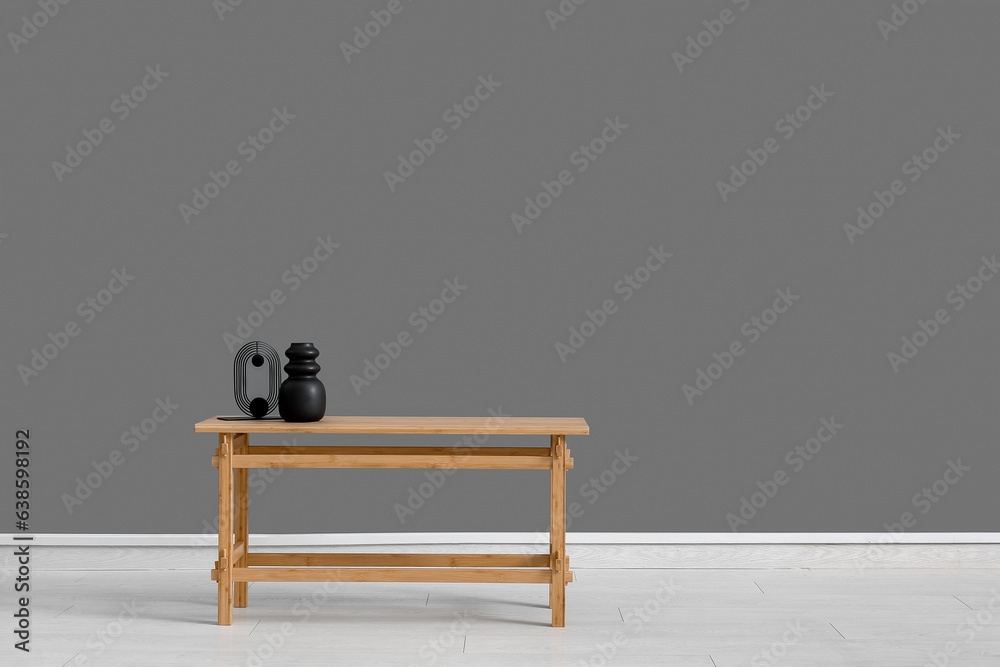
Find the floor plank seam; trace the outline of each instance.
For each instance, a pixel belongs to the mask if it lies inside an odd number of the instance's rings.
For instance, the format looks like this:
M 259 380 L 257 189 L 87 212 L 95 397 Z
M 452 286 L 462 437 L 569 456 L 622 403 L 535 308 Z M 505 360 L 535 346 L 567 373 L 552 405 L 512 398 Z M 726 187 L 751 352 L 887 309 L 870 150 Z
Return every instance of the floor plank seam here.
M 549 629 L 545 589 L 498 582 L 474 592 L 459 584 L 350 583 L 305 625 L 295 625 L 297 641 L 287 643 L 273 664 L 328 667 L 326 652 L 333 641 L 352 662 L 402 666 L 457 613 L 467 612 L 475 622 L 465 633 L 461 650 L 454 641 L 438 655 L 437 664 L 501 665 L 576 665 L 594 658 L 594 641 L 628 635 L 628 641 L 616 646 L 618 664 L 653 666 L 676 665 L 715 667 L 747 665 L 753 654 L 771 650 L 783 623 L 799 628 L 794 640 L 786 640 L 788 654 L 779 662 L 759 659 L 760 664 L 819 667 L 915 667 L 960 638 L 978 614 L 987 614 L 993 588 L 1000 588 L 1000 567 L 866 571 L 863 578 L 851 572 L 763 568 L 753 571 L 719 568 L 664 572 L 656 568 L 588 569 L 586 585 L 571 587 L 573 602 L 565 630 Z M 216 585 L 201 572 L 95 571 L 82 578 L 78 571 L 49 574 L 38 581 L 37 632 L 47 641 L 33 660 L 54 667 L 72 667 L 77 664 L 214 667 L 246 663 L 248 649 L 269 652 L 264 639 L 294 617 L 295 603 L 309 591 L 298 583 L 262 583 L 249 608 L 236 612 L 232 629 L 216 628 Z M 948 662 L 950 667 L 1000 666 L 1000 624 L 987 622 Z M 125 625 L 117 615 L 135 599 L 160 601 Z M 632 618 L 653 598 L 662 604 L 656 611 L 646 606 L 647 620 L 633 637 Z M 669 578 L 680 594 L 674 598 L 650 595 Z M 833 617 L 846 626 L 852 638 L 828 621 L 840 641 L 822 629 L 823 619 Z M 470 630 L 476 634 L 475 656 L 466 650 Z M 748 579 L 767 600 L 763 602 L 745 586 Z M 428 608 L 433 589 L 440 592 L 433 612 Z M 619 611 L 619 621 L 612 621 L 609 602 Z M 109 627 L 115 635 L 113 647 L 106 639 Z M 254 638 L 265 616 L 270 623 Z M 713 649 L 724 662 L 714 661 Z

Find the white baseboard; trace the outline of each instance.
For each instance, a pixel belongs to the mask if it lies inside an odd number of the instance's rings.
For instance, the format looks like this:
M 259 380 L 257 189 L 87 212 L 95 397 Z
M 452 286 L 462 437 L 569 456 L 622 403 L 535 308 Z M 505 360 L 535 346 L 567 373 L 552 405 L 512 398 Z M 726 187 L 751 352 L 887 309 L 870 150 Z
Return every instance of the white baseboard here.
M 811 545 L 1000 544 L 1000 533 L 905 533 L 897 535 L 881 533 L 593 533 L 571 532 L 567 534 L 567 544 L 594 545 Z M 547 544 L 548 532 L 500 532 L 412 533 L 358 533 L 252 534 L 250 541 L 254 546 L 339 546 L 441 544 Z M 32 543 L 39 546 L 172 547 L 212 546 L 218 543 L 215 534 L 32 534 Z M 0 545 L 23 544 L 24 535 L 0 533 Z

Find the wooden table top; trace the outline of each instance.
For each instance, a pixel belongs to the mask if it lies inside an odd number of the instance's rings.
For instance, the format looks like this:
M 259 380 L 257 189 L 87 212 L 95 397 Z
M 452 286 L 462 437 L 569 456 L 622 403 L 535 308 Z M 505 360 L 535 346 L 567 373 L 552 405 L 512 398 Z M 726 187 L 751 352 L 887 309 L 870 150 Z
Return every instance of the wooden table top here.
M 384 434 L 472 434 L 478 433 L 505 434 L 584 435 L 589 433 L 588 423 L 581 418 L 504 417 L 501 424 L 495 417 L 410 417 L 388 416 L 327 416 L 317 422 L 294 423 L 281 420 L 258 420 L 224 421 L 217 418 L 206 419 L 195 425 L 195 432 L 220 433 L 319 433 Z

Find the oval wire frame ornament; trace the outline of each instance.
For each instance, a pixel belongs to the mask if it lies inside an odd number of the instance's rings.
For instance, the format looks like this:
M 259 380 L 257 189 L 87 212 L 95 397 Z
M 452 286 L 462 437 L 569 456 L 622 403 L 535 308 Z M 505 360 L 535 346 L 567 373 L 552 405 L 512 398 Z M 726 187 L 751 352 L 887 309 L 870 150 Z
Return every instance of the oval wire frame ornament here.
M 274 411 L 278 404 L 278 397 L 281 380 L 281 371 L 280 358 L 276 350 L 265 342 L 257 341 L 252 341 L 243 346 L 237 353 L 234 359 L 234 389 L 236 403 L 244 413 L 254 418 L 259 419 Z M 257 368 L 265 363 L 268 365 L 268 394 L 266 399 L 259 397 L 250 399 L 247 393 L 247 365 L 252 364 Z

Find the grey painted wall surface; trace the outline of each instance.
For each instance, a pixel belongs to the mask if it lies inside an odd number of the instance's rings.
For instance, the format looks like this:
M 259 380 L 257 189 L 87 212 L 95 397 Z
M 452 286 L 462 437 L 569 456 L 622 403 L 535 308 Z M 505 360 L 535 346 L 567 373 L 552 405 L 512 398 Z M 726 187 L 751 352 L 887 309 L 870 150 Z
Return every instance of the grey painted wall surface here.
M 201 532 L 216 520 L 212 436 L 193 434 L 195 421 L 234 410 L 230 376 L 235 337 L 268 341 L 280 351 L 299 339 L 317 343 L 330 414 L 584 416 L 593 435 L 569 438 L 577 466 L 570 476 L 571 531 L 880 531 L 899 521 L 912 531 L 996 531 L 998 400 L 998 143 L 998 3 L 836 2 L 401 2 L 39 2 L 15 0 L 0 6 L 0 138 L 0 235 L 3 455 L 0 497 L 13 504 L 15 430 L 31 429 L 31 529 L 40 532 Z M 296 471 L 253 477 L 253 532 L 545 530 L 548 480 L 542 472 L 462 471 L 422 486 L 427 499 L 413 513 L 400 510 L 428 479 L 423 471 Z M 333 443 L 452 443 L 451 438 L 334 438 Z M 380 352 L 405 332 L 412 342 L 390 359 Z M 545 443 L 545 438 L 493 438 L 486 445 Z

